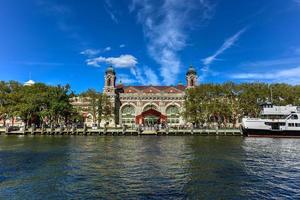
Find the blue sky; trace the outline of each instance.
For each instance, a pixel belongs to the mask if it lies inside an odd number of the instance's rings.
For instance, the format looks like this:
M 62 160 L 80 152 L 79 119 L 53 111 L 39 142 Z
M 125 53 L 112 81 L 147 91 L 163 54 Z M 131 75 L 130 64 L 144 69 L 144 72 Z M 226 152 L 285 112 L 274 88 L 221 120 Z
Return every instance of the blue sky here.
M 155 1 L 145 0 L 90 0 L 86 1 L 76 0 L 29 0 L 25 1 L 13 0 L 0 0 L 0 80 L 16 80 L 24 83 L 30 76 L 34 81 L 50 84 L 70 84 L 73 90 L 79 92 L 91 87 L 102 91 L 104 72 L 107 66 L 113 65 L 117 71 L 118 79 L 127 85 L 142 85 L 146 84 L 161 85 L 174 85 L 180 81 L 185 82 L 185 74 L 190 64 L 198 70 L 200 83 L 214 82 L 218 83 L 227 81 L 242 82 L 285 82 L 291 84 L 300 84 L 300 0 L 253 0 L 249 1 L 235 0 L 159 0 Z

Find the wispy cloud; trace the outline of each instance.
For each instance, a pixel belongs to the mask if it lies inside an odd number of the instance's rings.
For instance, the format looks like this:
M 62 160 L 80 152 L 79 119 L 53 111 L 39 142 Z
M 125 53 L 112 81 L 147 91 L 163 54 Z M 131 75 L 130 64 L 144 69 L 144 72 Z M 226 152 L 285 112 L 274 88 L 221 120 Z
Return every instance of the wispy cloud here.
M 293 68 L 278 70 L 274 71 L 268 70 L 268 72 L 262 73 L 240 73 L 231 75 L 231 78 L 236 79 L 253 81 L 260 80 L 258 81 L 265 80 L 263 81 L 278 82 L 283 82 L 293 84 L 300 84 L 300 80 L 299 76 L 300 72 L 300 66 L 298 67 Z
M 148 67 L 144 67 L 144 73 L 146 77 L 147 82 L 148 82 L 147 84 L 157 85 L 161 83 L 160 82 L 157 75 L 156 74 L 152 69 Z
M 83 51 L 82 51 L 79 53 L 88 57 L 92 57 L 97 55 L 101 53 L 110 51 L 113 49 L 109 46 L 107 47 L 106 47 L 103 49 L 87 49 Z
M 199 76 L 199 81 L 204 79 L 211 70 L 210 69 L 210 65 L 217 60 L 218 60 L 218 57 L 222 54 L 228 49 L 232 47 L 239 39 L 242 34 L 246 31 L 246 28 L 243 28 L 232 36 L 226 39 L 220 48 L 212 55 L 203 59 L 202 58 L 203 65 L 202 70 L 201 68 L 202 73 L 200 77 Z
M 121 45 L 118 47 L 123 48 L 127 45 L 123 44 L 119 44 Z
M 99 56 L 101 57 L 91 58 L 86 60 L 87 65 L 98 67 L 100 67 L 102 63 L 106 63 L 107 64 L 112 65 L 117 68 L 130 68 L 135 67 L 138 62 L 136 58 L 134 56 L 126 54 L 127 55 L 121 55 L 118 57 L 105 57 Z
M 105 0 L 104 3 L 104 8 L 107 13 L 110 17 L 114 23 L 118 24 L 119 22 L 117 17 L 116 16 L 115 12 L 113 8 L 113 6 L 110 0 Z
M 110 51 L 113 49 L 109 46 L 104 49 L 105 52 Z
M 284 58 L 269 60 L 265 60 L 253 62 L 245 62 L 241 64 L 240 65 L 241 68 L 252 68 L 250 69 L 257 68 L 278 67 L 289 67 L 292 65 L 300 65 L 300 57 L 287 57 L 289 58 Z
M 298 4 L 300 7 L 300 0 L 294 0 L 294 2 Z
M 98 49 L 87 49 L 81 52 L 80 53 L 80 54 L 90 57 L 94 56 L 100 53 L 102 51 Z
M 135 77 L 136 81 L 136 83 L 139 83 L 143 85 L 158 85 L 162 82 L 160 82 L 158 77 L 156 73 L 152 69 L 147 66 L 145 66 L 141 68 L 135 67 L 131 68 L 130 70 L 131 74 Z
M 54 3 L 53 1 L 42 0 L 38 0 L 37 2 L 36 0 L 37 5 L 41 6 L 47 13 L 45 14 L 54 15 L 55 15 L 59 17 L 66 17 L 70 16 L 72 12 L 71 9 L 67 6 L 63 4 Z
M 214 7 L 206 0 L 191 0 L 187 1 L 179 0 L 164 0 L 162 4 L 156 1 L 142 0 L 132 0 L 132 4 L 130 7 L 130 11 L 136 11 L 138 21 L 143 27 L 144 34 L 148 41 L 147 46 L 149 54 L 160 66 L 160 73 L 163 78 L 163 82 L 166 84 L 174 84 L 176 80 L 176 77 L 180 71 L 182 64 L 178 52 L 182 50 L 186 45 L 188 37 L 188 30 L 195 27 L 195 21 L 198 27 L 205 21 L 211 18 Z
M 220 55 L 225 51 L 230 48 L 237 42 L 240 37 L 242 33 L 244 33 L 246 29 L 244 27 L 243 29 L 239 31 L 235 34 L 227 39 L 225 41 L 219 49 L 212 55 L 204 59 L 203 58 L 203 63 L 206 67 L 207 66 L 211 64 L 215 61 L 216 61 L 218 56 Z
M 121 82 L 125 84 L 132 84 L 137 82 L 138 81 L 134 78 L 132 78 L 127 74 L 120 74 L 119 73 L 118 78 L 120 81 Z

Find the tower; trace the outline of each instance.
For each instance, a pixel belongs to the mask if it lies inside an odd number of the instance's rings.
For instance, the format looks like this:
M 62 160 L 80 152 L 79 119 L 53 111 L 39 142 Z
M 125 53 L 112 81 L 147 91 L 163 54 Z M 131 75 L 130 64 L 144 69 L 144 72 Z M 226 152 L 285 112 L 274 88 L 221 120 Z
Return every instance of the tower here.
M 187 73 L 186 72 L 186 76 L 187 88 L 192 88 L 196 86 L 197 84 L 197 73 L 194 67 L 192 66 L 190 66 Z
M 116 75 L 114 70 L 112 66 L 108 67 L 105 73 L 105 77 L 104 92 L 105 94 L 110 95 L 115 94 L 115 89 Z

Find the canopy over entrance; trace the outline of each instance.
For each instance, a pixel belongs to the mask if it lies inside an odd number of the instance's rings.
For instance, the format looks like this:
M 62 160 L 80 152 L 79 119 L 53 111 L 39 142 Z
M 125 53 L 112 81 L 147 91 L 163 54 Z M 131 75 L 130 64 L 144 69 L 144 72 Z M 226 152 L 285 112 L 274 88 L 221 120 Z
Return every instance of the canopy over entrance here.
M 166 116 L 162 114 L 158 111 L 154 109 L 148 109 L 150 110 L 145 111 L 136 117 L 136 124 L 150 124 L 154 125 L 155 124 L 159 124 L 165 122 L 166 122 L 167 118 Z

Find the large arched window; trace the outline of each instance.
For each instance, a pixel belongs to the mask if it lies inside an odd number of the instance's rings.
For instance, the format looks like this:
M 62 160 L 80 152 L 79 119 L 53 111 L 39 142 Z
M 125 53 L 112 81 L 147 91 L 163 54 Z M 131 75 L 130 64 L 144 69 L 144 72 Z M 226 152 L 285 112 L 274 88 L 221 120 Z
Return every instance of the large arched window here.
M 168 117 L 169 116 L 175 116 L 179 115 L 179 110 L 177 106 L 171 105 L 173 106 L 169 106 L 166 111 Z
M 134 106 L 131 105 L 127 105 L 123 107 L 122 110 L 122 117 L 123 115 L 126 116 L 134 116 L 135 112 L 135 110 Z
M 171 125 L 175 125 L 179 124 L 179 119 L 180 115 L 178 107 L 174 105 L 170 105 L 172 106 L 168 106 L 166 110 L 167 120 L 167 122 Z
M 131 125 L 135 124 L 135 107 L 131 105 L 126 105 L 121 109 L 121 113 L 122 123 L 124 125 Z

